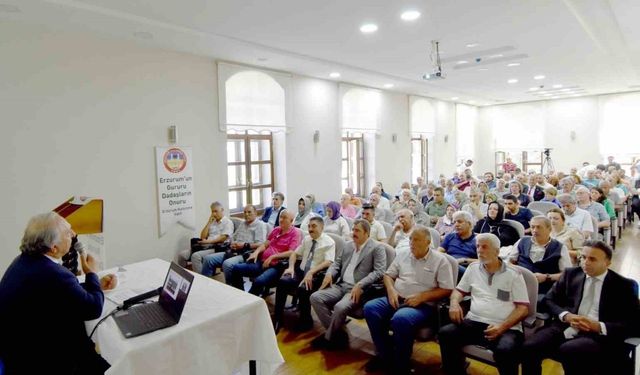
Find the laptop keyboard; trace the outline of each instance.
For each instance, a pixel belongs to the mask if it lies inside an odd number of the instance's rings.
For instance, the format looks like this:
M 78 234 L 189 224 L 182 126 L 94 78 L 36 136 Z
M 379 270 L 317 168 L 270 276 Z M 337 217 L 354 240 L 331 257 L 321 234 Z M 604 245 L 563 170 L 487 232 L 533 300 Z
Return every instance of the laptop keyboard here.
M 162 307 L 159 303 L 151 303 L 144 305 L 135 307 L 130 309 L 130 314 L 134 315 L 142 325 L 148 329 L 160 328 L 175 324 L 173 320 L 169 315 Z

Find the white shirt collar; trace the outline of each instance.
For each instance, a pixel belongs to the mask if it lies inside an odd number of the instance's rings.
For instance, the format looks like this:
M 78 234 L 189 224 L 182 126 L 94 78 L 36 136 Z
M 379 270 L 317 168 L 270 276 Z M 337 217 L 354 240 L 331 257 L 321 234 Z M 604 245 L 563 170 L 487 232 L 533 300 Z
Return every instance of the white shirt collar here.
M 62 265 L 62 259 L 59 259 L 46 254 L 44 254 L 45 256 L 53 262 L 59 265 Z
M 603 282 L 608 272 L 608 268 L 606 271 L 601 274 L 597 276 L 588 276 L 587 274 L 587 279 L 592 278 L 594 278 L 600 280 L 602 282 Z

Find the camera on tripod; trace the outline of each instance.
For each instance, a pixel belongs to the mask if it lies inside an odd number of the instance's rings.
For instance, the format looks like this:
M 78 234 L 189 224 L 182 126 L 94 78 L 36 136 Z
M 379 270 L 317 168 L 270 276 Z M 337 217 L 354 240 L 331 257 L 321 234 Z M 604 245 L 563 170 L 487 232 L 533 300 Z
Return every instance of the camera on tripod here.
M 550 155 L 552 148 L 545 148 L 543 152 L 543 153 L 546 157 L 550 157 Z

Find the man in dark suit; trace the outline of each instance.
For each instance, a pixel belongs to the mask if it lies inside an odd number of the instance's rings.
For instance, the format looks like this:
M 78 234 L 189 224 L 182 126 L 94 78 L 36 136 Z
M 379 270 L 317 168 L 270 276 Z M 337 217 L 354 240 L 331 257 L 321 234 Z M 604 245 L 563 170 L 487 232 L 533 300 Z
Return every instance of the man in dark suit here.
M 381 279 L 387 265 L 385 247 L 378 242 L 369 238 L 370 226 L 366 220 L 355 220 L 352 232 L 353 242 L 348 242 L 343 251 L 329 268 L 319 290 L 311 295 L 311 303 L 319 319 L 326 329 L 326 333 L 313 340 L 312 345 L 317 348 L 338 349 L 348 347 L 348 336 L 342 329 L 349 312 L 363 303 L 362 298 L 363 290 Z
M 562 363 L 565 374 L 622 373 L 624 368 L 629 363 L 625 359 L 624 340 L 631 335 L 638 334 L 638 320 L 640 309 L 633 282 L 608 269 L 611 262 L 612 249 L 602 241 L 585 241 L 582 253 L 582 267 L 567 268 L 559 280 L 546 295 L 544 301 L 555 320 L 548 326 L 541 329 L 525 341 L 522 351 L 523 375 L 541 374 L 541 361 L 553 355 Z
M 80 284 L 74 274 L 62 266 L 62 257 L 69 251 L 74 233 L 69 223 L 56 213 L 50 212 L 33 217 L 29 222 L 20 245 L 21 253 L 7 269 L 0 283 L 0 356 L 5 363 L 7 374 L 101 374 L 110 366 L 95 350 L 95 345 L 87 336 L 84 321 L 98 318 L 102 312 L 104 298 L 101 289 L 101 282 L 95 273 L 97 268 L 95 260 L 89 255 L 80 255 L 81 266 L 86 275 L 86 283 Z M 116 278 L 110 277 L 102 279 L 104 289 L 112 288 Z
M 283 194 L 279 192 L 275 192 L 272 196 L 272 206 L 266 207 L 264 211 L 263 215 L 261 219 L 263 222 L 271 224 L 272 227 L 276 227 L 279 226 L 279 221 L 281 212 L 285 209 L 283 203 L 285 198 Z

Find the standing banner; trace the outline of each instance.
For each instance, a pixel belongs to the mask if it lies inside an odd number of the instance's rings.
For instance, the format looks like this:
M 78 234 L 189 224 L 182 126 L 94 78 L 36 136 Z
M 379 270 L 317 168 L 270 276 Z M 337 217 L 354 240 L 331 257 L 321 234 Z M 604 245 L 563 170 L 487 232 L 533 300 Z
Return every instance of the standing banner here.
M 156 148 L 156 159 L 159 217 L 159 236 L 161 237 L 168 231 L 170 227 L 176 223 L 180 224 L 191 230 L 195 230 L 194 196 L 193 187 L 193 163 L 191 147 L 157 147 Z

